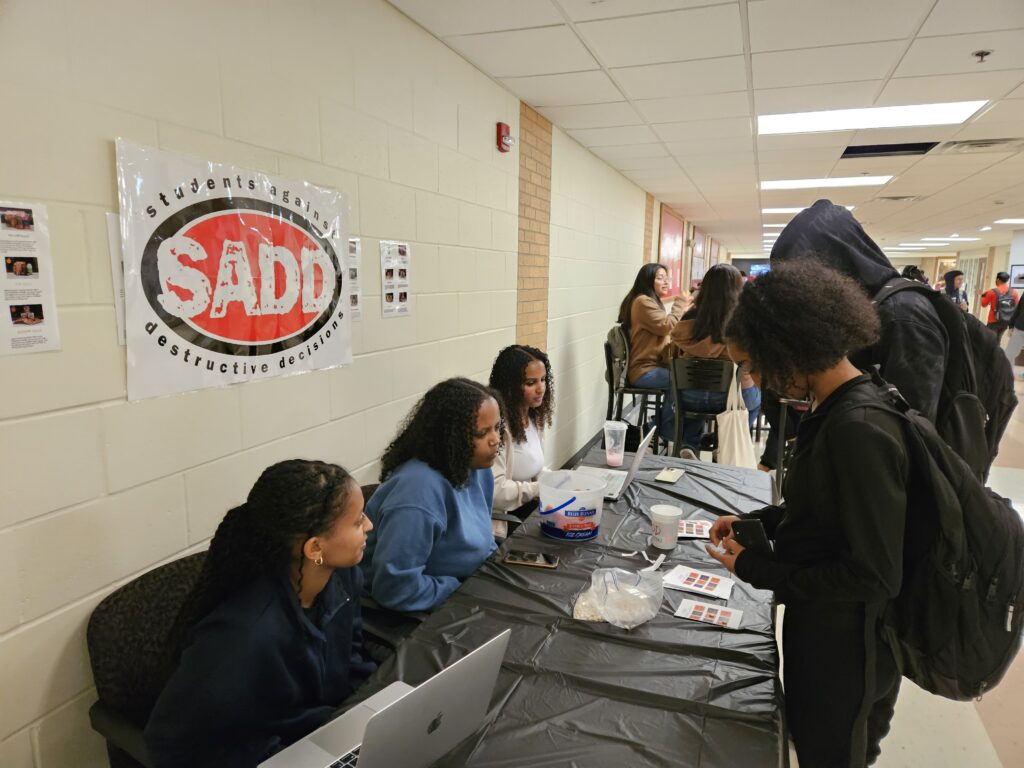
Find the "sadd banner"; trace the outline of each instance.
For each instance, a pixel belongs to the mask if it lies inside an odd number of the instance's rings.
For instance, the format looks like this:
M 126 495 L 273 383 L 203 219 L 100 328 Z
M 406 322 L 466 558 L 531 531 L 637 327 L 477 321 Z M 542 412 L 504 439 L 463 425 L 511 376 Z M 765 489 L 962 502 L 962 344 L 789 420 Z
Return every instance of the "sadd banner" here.
M 299 181 L 132 144 L 118 138 L 117 158 L 125 279 L 128 398 L 132 400 L 326 368 L 351 362 L 351 325 L 342 263 L 348 239 L 348 204 L 345 194 Z

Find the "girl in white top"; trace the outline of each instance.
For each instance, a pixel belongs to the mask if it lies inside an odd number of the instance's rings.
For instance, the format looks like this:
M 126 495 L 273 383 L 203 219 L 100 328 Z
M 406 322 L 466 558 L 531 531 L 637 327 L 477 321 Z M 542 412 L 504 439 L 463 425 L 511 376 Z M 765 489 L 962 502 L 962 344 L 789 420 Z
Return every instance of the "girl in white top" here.
M 490 376 L 490 386 L 501 394 L 505 404 L 507 422 L 502 446 L 492 467 L 494 478 L 494 492 L 492 508 L 494 512 L 509 512 L 535 501 L 539 495 L 538 477 L 544 468 L 542 441 L 543 429 L 551 424 L 553 411 L 553 381 L 549 358 L 538 349 L 529 346 L 513 345 L 502 350 L 494 362 Z

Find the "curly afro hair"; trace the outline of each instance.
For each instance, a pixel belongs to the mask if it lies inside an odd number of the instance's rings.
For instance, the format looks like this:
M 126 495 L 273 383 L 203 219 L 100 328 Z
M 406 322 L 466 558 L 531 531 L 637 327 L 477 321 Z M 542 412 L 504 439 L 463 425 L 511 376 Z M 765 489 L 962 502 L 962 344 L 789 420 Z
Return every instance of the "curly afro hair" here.
M 525 442 L 525 430 L 522 422 L 516 415 L 522 413 L 525 405 L 523 393 L 523 385 L 526 368 L 531 362 L 540 361 L 545 368 L 544 381 L 546 389 L 543 401 L 539 407 L 529 409 L 529 418 L 539 430 L 552 424 L 554 389 L 552 370 L 548 356 L 537 348 L 521 345 L 511 345 L 501 350 L 493 363 L 489 381 L 490 386 L 499 392 L 504 403 L 508 430 L 516 443 Z
M 857 283 L 842 274 L 809 259 L 800 259 L 773 266 L 772 270 L 745 286 L 726 330 L 726 336 L 746 351 L 756 372 L 760 373 L 762 386 L 783 393 L 792 388 L 798 375 L 815 374 L 829 369 L 851 353 L 864 349 L 877 341 L 879 332 L 879 319 L 871 302 Z
M 476 421 L 479 408 L 487 398 L 493 398 L 498 404 L 502 417 L 504 413 L 501 396 L 497 391 L 469 379 L 458 377 L 440 382 L 430 389 L 411 411 L 396 437 L 387 448 L 382 457 L 381 481 L 385 480 L 402 464 L 411 459 L 419 459 L 439 472 L 455 487 L 464 486 L 469 479 L 477 430 Z

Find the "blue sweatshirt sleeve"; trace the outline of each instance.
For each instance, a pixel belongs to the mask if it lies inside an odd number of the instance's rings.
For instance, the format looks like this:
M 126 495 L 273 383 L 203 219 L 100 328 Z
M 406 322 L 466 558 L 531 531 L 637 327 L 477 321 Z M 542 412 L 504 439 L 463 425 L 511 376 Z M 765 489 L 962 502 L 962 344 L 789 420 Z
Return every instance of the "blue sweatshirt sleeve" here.
M 372 576 L 370 594 L 381 605 L 394 610 L 405 611 L 429 610 L 441 602 L 457 589 L 460 583 L 454 576 L 432 576 L 424 573 L 435 544 L 445 532 L 445 524 L 428 510 L 418 506 L 404 505 L 387 508 L 377 524 L 377 542 L 372 561 Z

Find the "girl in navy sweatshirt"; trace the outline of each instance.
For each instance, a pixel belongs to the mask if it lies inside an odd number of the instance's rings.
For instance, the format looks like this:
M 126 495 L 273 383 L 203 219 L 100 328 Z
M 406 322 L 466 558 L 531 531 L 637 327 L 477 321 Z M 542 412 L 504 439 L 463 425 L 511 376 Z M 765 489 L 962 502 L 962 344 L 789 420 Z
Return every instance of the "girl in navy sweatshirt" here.
M 244 504 L 231 510 L 217 528 L 198 580 L 175 623 L 170 644 L 177 664 L 158 700 L 145 728 L 146 745 L 155 768 L 250 768 L 320 726 L 375 668 L 361 656 L 362 637 L 359 604 L 362 576 L 358 568 L 372 525 L 363 513 L 362 493 L 353 478 L 341 467 L 316 461 L 288 460 L 267 468 L 256 482 Z

